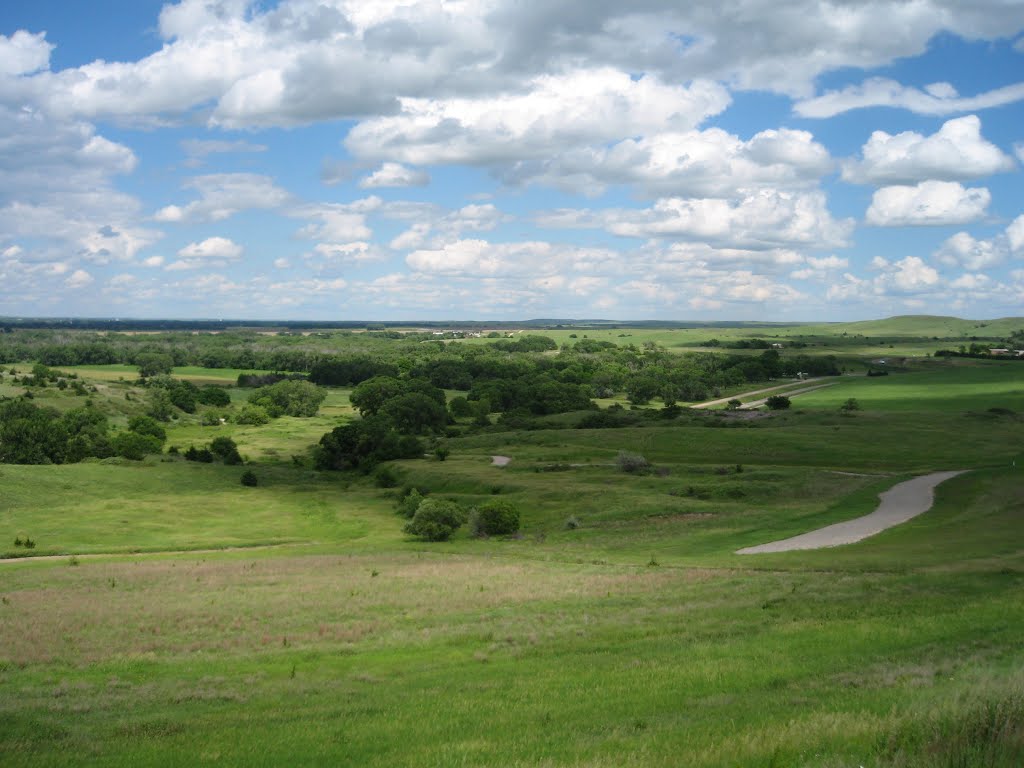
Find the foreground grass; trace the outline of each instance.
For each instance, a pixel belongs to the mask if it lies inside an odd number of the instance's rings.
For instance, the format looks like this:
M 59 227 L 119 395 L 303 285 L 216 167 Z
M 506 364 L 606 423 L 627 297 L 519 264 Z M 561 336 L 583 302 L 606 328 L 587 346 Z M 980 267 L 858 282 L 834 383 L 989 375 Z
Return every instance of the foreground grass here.
M 5 573 L 0 674 L 3 748 L 7 765 L 154 765 L 212 763 L 231 765 L 632 765 L 767 766 L 1013 765 L 1008 762 L 946 762 L 946 755 L 991 753 L 1019 759 L 1024 615 L 1018 596 L 1024 581 L 1020 569 L 970 574 L 852 574 L 823 580 L 821 573 L 639 568 L 423 554 L 380 553 L 362 556 L 177 558 L 155 562 L 20 566 Z

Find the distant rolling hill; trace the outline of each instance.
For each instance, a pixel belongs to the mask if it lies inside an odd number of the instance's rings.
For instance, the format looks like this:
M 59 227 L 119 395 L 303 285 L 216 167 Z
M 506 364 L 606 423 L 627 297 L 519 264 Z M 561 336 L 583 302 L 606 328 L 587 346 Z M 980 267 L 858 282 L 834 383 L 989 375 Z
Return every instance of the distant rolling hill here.
M 988 320 L 972 320 L 946 316 L 918 315 L 904 315 L 891 317 L 886 319 L 835 324 L 829 329 L 834 333 L 860 334 L 867 336 L 936 336 L 942 338 L 956 337 L 1003 338 L 1015 331 L 1024 330 L 1024 317 L 1012 317 Z

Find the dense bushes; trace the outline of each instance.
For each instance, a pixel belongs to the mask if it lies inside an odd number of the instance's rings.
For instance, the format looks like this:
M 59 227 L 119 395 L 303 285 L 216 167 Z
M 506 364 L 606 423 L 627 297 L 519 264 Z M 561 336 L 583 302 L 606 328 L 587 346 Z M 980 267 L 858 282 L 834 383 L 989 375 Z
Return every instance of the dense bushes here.
M 56 409 L 36 406 L 27 399 L 19 398 L 0 401 L 0 462 L 19 464 L 42 464 L 76 462 L 88 457 L 104 458 L 113 454 L 109 439 L 107 419 L 102 413 L 87 407 L 74 408 L 61 415 Z
M 111 441 L 111 446 L 115 454 L 131 460 L 142 460 L 146 455 L 161 453 L 162 441 L 151 435 L 128 431 L 116 434 Z
M 184 453 L 184 458 L 188 461 L 203 463 L 212 463 L 218 459 L 227 465 L 238 465 L 243 463 L 243 459 L 239 452 L 234 441 L 228 437 L 221 436 L 216 438 L 205 447 L 198 449 L 191 445 Z
M 314 462 L 317 469 L 330 470 L 358 469 L 367 473 L 383 461 L 406 458 L 419 458 L 423 456 L 425 446 L 414 436 L 401 434 L 387 421 L 379 417 L 367 417 L 338 427 L 323 436 L 314 450 Z

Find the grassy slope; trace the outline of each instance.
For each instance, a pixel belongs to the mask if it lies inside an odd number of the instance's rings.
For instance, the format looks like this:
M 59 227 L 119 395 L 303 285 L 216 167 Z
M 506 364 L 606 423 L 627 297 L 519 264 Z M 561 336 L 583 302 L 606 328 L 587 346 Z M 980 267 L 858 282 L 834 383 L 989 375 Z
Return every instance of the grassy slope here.
M 851 378 L 793 402 L 801 410 L 746 428 L 691 426 L 484 435 L 455 441 L 448 462 L 402 462 L 405 479 L 467 502 L 500 493 L 524 509 L 526 535 L 517 541 L 404 542 L 385 491 L 288 466 L 262 463 L 259 489 L 238 486 L 239 469 L 165 462 L 150 466 L 0 467 L 0 532 L 23 520 L 43 548 L 58 540 L 84 548 L 196 546 L 299 540 L 315 546 L 196 555 L 22 562 L 4 567 L 0 591 L 0 743 L 7 765 L 227 765 L 738 766 L 1016 766 L 1022 763 L 1024 529 L 1020 524 L 1024 423 L 1011 416 L 984 415 L 989 406 L 1021 408 L 1017 371 L 1006 366 L 970 366 L 871 379 Z M 740 558 L 733 549 L 865 513 L 878 493 L 908 473 L 948 467 L 982 467 L 941 487 L 934 511 L 868 541 L 835 550 Z M 633 478 L 609 466 L 620 447 L 644 453 L 669 474 Z M 274 442 L 308 434 L 308 426 L 277 424 L 247 446 L 270 461 Z M 866 409 L 852 418 L 839 416 L 837 406 L 853 395 Z M 515 457 L 506 470 L 489 466 L 492 452 Z M 566 472 L 534 472 L 556 462 L 584 464 Z M 584 527 L 568 532 L 562 522 L 577 513 Z M 870 478 L 836 474 L 838 468 L 877 474 Z

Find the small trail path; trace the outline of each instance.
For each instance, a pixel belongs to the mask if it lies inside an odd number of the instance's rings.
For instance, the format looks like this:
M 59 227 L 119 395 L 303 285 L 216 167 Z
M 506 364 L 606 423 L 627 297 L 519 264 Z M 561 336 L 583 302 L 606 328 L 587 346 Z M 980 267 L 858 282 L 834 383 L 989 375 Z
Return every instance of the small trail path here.
M 787 383 L 774 386 L 737 394 L 722 398 L 697 404 L 690 405 L 689 407 L 697 409 L 704 408 L 708 408 L 720 405 L 726 405 L 731 399 L 740 399 L 766 393 L 772 392 L 790 387 L 800 383 L 810 384 L 816 382 L 822 381 L 823 377 L 805 379 L 803 382 L 796 380 Z
M 786 539 L 738 550 L 736 554 L 759 554 L 825 548 L 854 543 L 911 519 L 929 510 L 934 502 L 934 488 L 941 483 L 962 473 L 966 470 L 931 473 L 897 484 L 880 495 L 880 503 L 874 512 L 856 519 L 834 524 L 820 529 Z
M 138 558 L 160 556 L 183 555 L 199 555 L 238 552 L 243 552 L 290 547 L 311 546 L 319 542 L 285 542 L 278 544 L 270 544 L 247 546 L 232 546 L 216 548 L 198 549 L 162 550 L 158 551 L 69 553 L 41 555 L 29 555 L 18 557 L 0 558 L 0 565 L 6 564 L 47 561 L 66 560 L 73 557 L 78 560 L 117 557 Z

